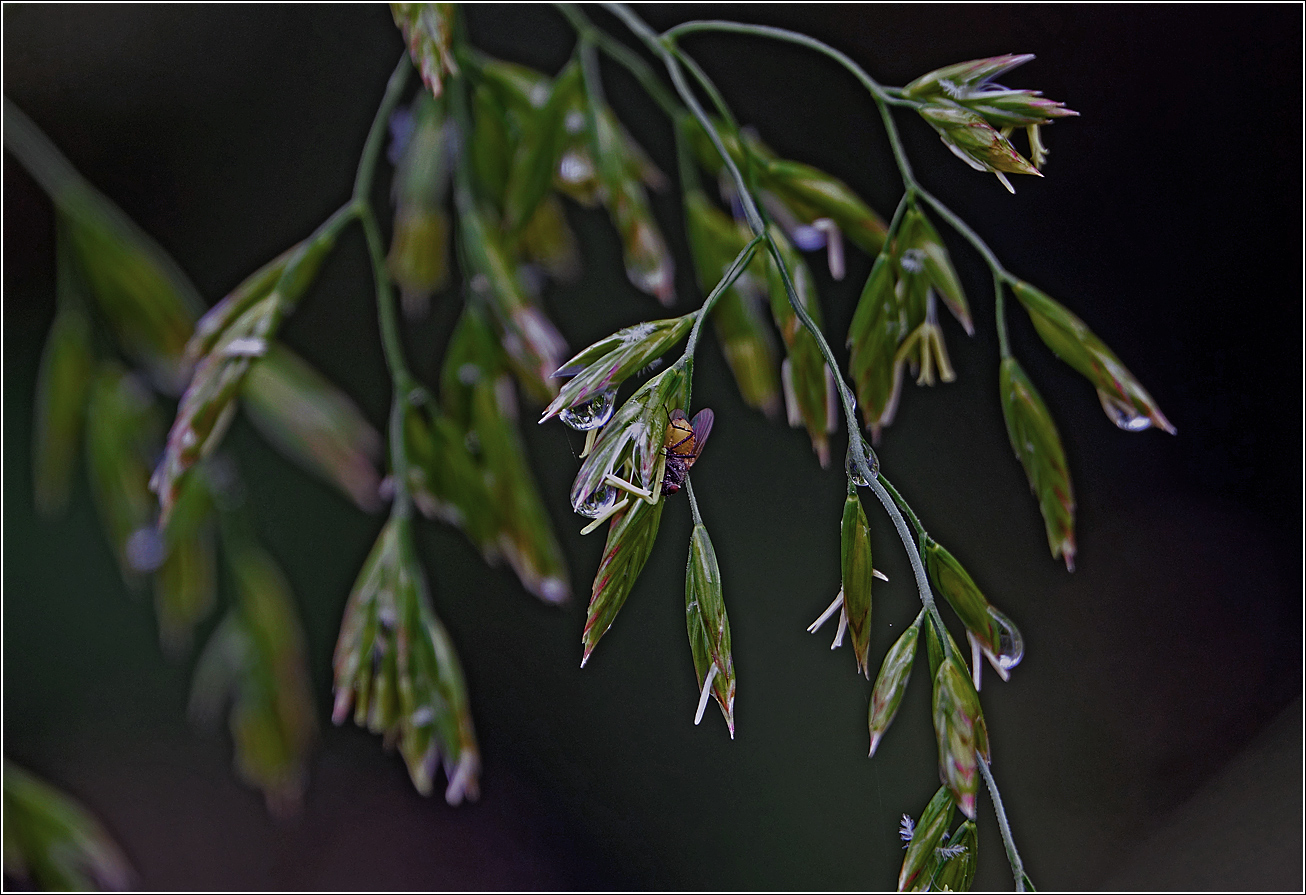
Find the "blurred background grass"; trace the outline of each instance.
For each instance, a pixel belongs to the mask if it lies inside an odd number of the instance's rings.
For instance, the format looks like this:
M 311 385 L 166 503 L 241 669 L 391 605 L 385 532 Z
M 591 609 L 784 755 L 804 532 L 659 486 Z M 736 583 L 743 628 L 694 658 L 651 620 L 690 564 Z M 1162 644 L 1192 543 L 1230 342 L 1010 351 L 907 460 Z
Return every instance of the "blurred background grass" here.
M 1012 344 L 1062 429 L 1079 500 L 1079 555 L 1073 576 L 1047 555 L 1041 520 L 1001 424 L 989 279 L 975 255 L 946 232 L 977 320 L 975 339 L 944 323 L 959 382 L 927 391 L 910 387 L 878 453 L 894 483 L 1026 635 L 1027 657 L 1009 684 L 984 688 L 996 770 L 1027 868 L 1042 888 L 1301 887 L 1301 10 L 1291 7 L 877 7 L 640 7 L 655 28 L 713 15 L 798 28 L 837 45 L 892 85 L 949 62 L 1012 51 L 1039 55 L 1009 77 L 1083 113 L 1048 130 L 1048 177 L 1018 180 L 1016 197 L 956 162 L 922 122 L 899 116 L 919 176 L 986 238 L 1003 262 L 1080 314 L 1143 381 L 1180 435 L 1116 431 L 1086 384 L 1047 353 L 1021 313 L 1011 308 Z M 66 517 L 38 520 L 31 507 L 30 420 L 34 373 L 53 310 L 53 221 L 49 203 L 8 154 L 4 163 L 4 752 L 73 793 L 108 824 L 150 888 L 866 888 L 891 884 L 900 858 L 896 818 L 918 813 L 937 784 L 926 684 L 919 675 L 874 762 L 864 758 L 867 684 L 852 675 L 852 657 L 803 632 L 835 592 L 842 477 L 817 468 L 803 432 L 775 427 L 743 407 L 714 346 L 701 351 L 694 400 L 717 410 L 717 424 L 694 478 L 723 569 L 739 679 L 737 742 L 711 714 L 698 729 L 681 594 L 688 507 L 669 507 L 658 546 L 631 600 L 583 673 L 578 669 L 585 598 L 602 543 L 579 537 L 565 498 L 582 440 L 559 425 L 522 427 L 572 566 L 575 599 L 562 611 L 542 606 L 450 530 L 423 525 L 420 541 L 437 605 L 463 657 L 485 761 L 482 802 L 456 809 L 412 793 L 401 762 L 355 728 L 326 731 L 301 819 L 278 825 L 231 775 L 226 735 L 198 736 L 183 721 L 191 658 L 169 662 L 159 650 L 149 597 L 125 592 L 81 481 Z M 210 302 L 314 226 L 347 197 L 363 135 L 402 44 L 385 7 L 4 7 L 5 90 L 89 178 L 173 254 Z M 700 37 L 686 42 L 735 107 L 780 154 L 831 170 L 888 213 L 899 187 L 872 105 L 840 70 L 796 49 L 739 38 Z M 305 622 L 321 720 L 328 718 L 331 652 L 346 594 L 379 524 L 282 459 L 239 422 L 228 441 L 242 465 L 261 536 L 291 578 Z M 288 343 L 349 391 L 378 425 L 389 402 L 362 239 L 351 231 L 283 331 Z M 616 236 L 601 219 L 574 213 L 587 261 L 584 280 L 545 299 L 573 348 L 660 311 L 621 276 Z M 479 6 L 468 13 L 473 38 L 487 51 L 556 72 L 572 48 L 568 29 L 548 7 Z M 874 661 L 916 612 L 909 570 L 887 521 L 874 517 L 877 563 L 893 581 L 876 598 Z M 664 167 L 672 168 L 668 128 L 622 73 L 605 67 L 613 105 Z M 831 343 L 840 344 L 870 260 L 856 256 L 842 284 L 818 273 Z M 416 370 L 430 377 L 457 309 L 448 295 L 409 340 Z M 979 887 L 1010 886 L 995 824 L 984 807 Z M 681 264 L 679 310 L 695 306 L 674 195 L 657 205 Z

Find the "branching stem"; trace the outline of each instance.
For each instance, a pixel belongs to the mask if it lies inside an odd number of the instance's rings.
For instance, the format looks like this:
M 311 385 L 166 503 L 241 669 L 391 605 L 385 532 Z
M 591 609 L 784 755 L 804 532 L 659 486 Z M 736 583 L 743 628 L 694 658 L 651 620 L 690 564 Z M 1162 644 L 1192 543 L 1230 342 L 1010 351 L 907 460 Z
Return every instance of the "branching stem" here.
M 914 543 L 906 522 L 895 501 L 901 499 L 895 490 L 892 497 L 887 489 L 892 487 L 881 477 L 868 477 L 869 486 L 881 503 L 892 521 L 905 547 L 915 577 L 919 595 L 924 608 L 929 614 L 933 623 L 943 632 L 947 630 L 934 599 L 920 551 Z M 952 658 L 961 658 L 956 656 L 950 637 L 940 637 L 946 653 Z M 919 523 L 912 514 L 913 520 L 919 528 Z
M 354 201 L 370 202 L 371 187 L 375 172 L 376 164 L 384 138 L 390 115 L 400 99 L 411 70 L 409 55 L 405 52 L 388 80 L 384 94 L 365 141 L 357 170 L 353 192 Z
M 616 15 L 662 59 L 679 95 L 711 140 L 735 184 L 747 223 L 755 235 L 754 242 L 764 240 L 782 278 L 791 306 L 799 320 L 812 335 L 831 371 L 839 370 L 839 366 L 827 342 L 798 297 L 780 250 L 767 228 L 750 190 L 712 122 L 685 81 L 678 51 L 670 41 L 660 37 L 628 9 L 618 4 L 608 4 L 608 8 Z M 718 110 L 735 131 L 735 136 L 742 143 L 742 137 L 719 93 L 701 70 L 695 66 L 691 71 L 718 105 Z M 835 378 L 849 432 L 858 432 L 852 393 L 840 375 Z M 874 479 L 862 440 L 850 437 L 850 449 L 856 468 L 869 482 Z M 927 605 L 932 599 L 926 582 L 921 594 L 922 602 Z M 905 542 L 910 553 L 914 551 L 909 534 Z M 925 580 L 920 576 L 917 584 Z
M 763 221 L 752 194 L 712 123 L 685 82 L 680 67 L 681 55 L 666 37 L 660 38 L 624 7 L 613 4 L 610 8 L 617 15 L 663 59 L 679 94 L 712 141 L 734 180 L 746 218 L 755 235 L 752 245 L 764 240 L 783 281 L 791 306 L 801 323 L 814 337 L 825 361 L 832 371 L 840 369 L 828 343 L 799 298 L 780 250 Z M 894 500 L 871 472 L 861 437 L 850 437 L 850 452 L 860 474 L 868 481 L 894 522 L 913 567 L 920 599 L 940 628 L 945 630 L 934 601 L 919 551 Z M 853 395 L 841 376 L 836 374 L 835 379 L 850 434 L 858 432 Z M 733 125 L 733 120 L 719 93 L 697 66 L 690 69 L 715 102 L 726 121 Z M 735 136 L 743 141 L 735 125 Z M 701 316 L 694 326 L 701 325 Z
M 921 104 L 902 97 L 898 91 L 883 87 L 846 54 L 810 36 L 780 28 L 721 21 L 694 21 L 674 27 L 661 36 L 663 41 L 673 42 L 685 34 L 708 32 L 724 32 L 770 38 L 807 47 L 836 61 L 852 74 L 870 93 L 880 113 L 907 194 L 918 196 L 933 208 L 937 214 L 970 243 L 983 258 L 994 275 L 995 310 L 1001 357 L 1010 357 L 1001 284 L 1016 282 L 1016 278 L 1007 271 L 981 237 L 960 218 L 916 181 L 891 114 L 890 106 L 919 108 Z
M 394 497 L 392 512 L 399 519 L 406 520 L 410 517 L 412 504 L 408 488 L 408 463 L 404 428 L 406 408 L 416 383 L 406 364 L 395 302 L 385 264 L 385 254 L 380 231 L 370 197 L 375 170 L 389 117 L 399 100 L 411 70 L 408 53 L 405 51 L 390 78 L 365 142 L 356 175 L 353 196 L 353 206 L 364 232 L 375 288 L 378 317 L 385 359 L 392 381 L 393 391 L 389 421 L 389 437 Z
M 681 53 L 674 41 L 680 36 L 698 31 L 724 31 L 778 39 L 809 47 L 840 62 L 868 89 L 879 108 L 904 185 L 908 204 L 918 195 L 979 251 L 994 274 L 1000 338 L 1004 358 L 1007 352 L 1000 283 L 1013 280 L 977 233 L 916 182 L 888 106 L 913 104 L 889 93 L 846 55 L 813 38 L 781 29 L 724 22 L 693 22 L 678 26 L 659 36 L 622 4 L 605 5 L 663 60 L 678 94 L 710 138 L 736 186 L 746 221 L 758 239 L 764 239 L 779 271 L 794 312 L 814 338 L 831 371 L 840 369 L 825 339 L 800 302 L 781 253 L 767 229 L 750 190 L 726 149 L 719 134 L 685 81 L 680 65 L 685 64 L 712 100 L 742 146 L 743 136 L 716 88 L 697 65 Z M 941 631 L 946 630 L 931 591 L 921 552 L 928 537 L 915 514 L 889 483 L 872 474 L 861 437 L 852 437 L 858 432 L 853 397 L 841 374 L 835 377 L 850 437 L 850 453 L 858 473 L 865 478 L 895 525 L 911 562 L 922 604 Z M 996 787 L 986 763 L 980 763 L 991 792 L 1018 889 L 1023 891 L 1028 880 L 1015 847 Z M 906 508 L 918 532 L 920 548 L 915 542 L 898 504 Z M 950 656 L 954 653 L 949 636 L 940 638 Z
M 654 71 L 635 53 L 600 29 L 594 26 L 575 4 L 555 2 L 554 7 L 567 19 L 582 40 L 592 41 L 600 51 L 629 71 L 668 117 L 674 122 L 682 115 L 684 110 L 658 79 Z

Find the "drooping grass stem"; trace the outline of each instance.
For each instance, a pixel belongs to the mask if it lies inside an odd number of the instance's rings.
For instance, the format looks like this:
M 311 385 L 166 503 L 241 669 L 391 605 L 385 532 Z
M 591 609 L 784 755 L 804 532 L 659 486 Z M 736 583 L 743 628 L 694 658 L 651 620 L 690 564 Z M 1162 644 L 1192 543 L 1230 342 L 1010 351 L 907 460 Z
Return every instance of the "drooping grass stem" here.
M 1033 884 L 1025 870 L 1014 841 L 998 788 L 988 761 L 981 757 L 978 764 L 994 805 L 999 825 L 1001 836 L 1014 877 L 1017 892 L 1035 891 Z
M 687 477 L 685 483 L 685 488 L 688 495 L 691 508 L 692 519 L 695 525 L 702 525 L 703 523 L 690 479 Z
M 393 515 L 402 520 L 410 518 L 412 502 L 408 489 L 408 460 L 404 437 L 406 407 L 415 383 L 406 363 L 394 297 L 385 263 L 385 254 L 379 227 L 371 202 L 371 186 L 389 118 L 401 96 L 411 70 L 409 58 L 405 51 L 391 76 L 365 141 L 356 176 L 352 202 L 364 232 L 375 288 L 378 317 L 384 355 L 391 378 L 393 391 L 389 421 L 389 442 L 394 493 Z
M 995 307 L 1000 353 L 1003 358 L 1010 356 L 1004 313 L 1002 283 L 1014 283 L 1017 279 L 1008 272 L 981 237 L 959 217 L 916 181 L 890 110 L 891 106 L 918 108 L 920 103 L 906 99 L 879 84 L 860 66 L 844 53 L 810 36 L 780 28 L 723 21 L 694 21 L 675 26 L 661 36 L 661 40 L 673 43 L 683 35 L 708 32 L 734 33 L 773 39 L 800 45 L 820 53 L 837 62 L 852 74 L 870 93 L 880 113 L 895 160 L 907 192 L 918 196 L 975 248 L 989 267 L 994 277 Z
M 554 3 L 554 7 L 567 19 L 582 40 L 591 40 L 598 49 L 630 72 L 649 96 L 654 100 L 666 115 L 674 121 L 684 112 L 679 104 L 658 79 L 654 71 L 635 53 L 603 31 L 593 25 L 585 15 L 574 3 Z
M 979 251 L 994 273 L 1001 348 L 1006 357 L 1005 327 L 1001 319 L 1001 282 L 1012 279 L 979 236 L 916 182 L 888 106 L 914 104 L 891 95 L 848 57 L 818 40 L 780 29 L 723 22 L 694 22 L 678 26 L 659 36 L 628 9 L 619 4 L 606 4 L 664 63 L 678 94 L 712 141 L 738 191 L 745 219 L 757 238 L 764 239 L 778 269 L 794 313 L 814 338 L 831 371 L 840 369 L 824 337 L 799 300 L 779 248 L 768 231 L 747 183 L 725 147 L 719 134 L 683 77 L 682 61 L 709 96 L 742 147 L 742 134 L 717 90 L 701 69 L 680 51 L 675 42 L 679 36 L 697 31 L 723 31 L 769 37 L 803 45 L 829 56 L 848 68 L 871 93 L 881 114 L 907 193 L 919 195 Z M 921 601 L 940 631 L 946 631 L 931 592 L 921 553 L 897 504 L 910 508 L 895 489 L 893 495 L 871 470 L 861 438 L 853 436 L 858 432 L 853 397 L 841 374 L 835 377 L 850 438 L 850 453 L 858 473 L 865 478 L 895 525 L 911 563 Z M 1005 814 L 987 765 L 981 763 L 994 803 L 1018 889 L 1023 891 L 1028 881 L 1010 833 Z M 911 513 L 922 547 L 926 536 L 917 516 Z M 952 655 L 951 638 L 943 637 L 945 648 Z
M 712 308 L 723 293 L 731 287 L 751 262 L 758 245 L 762 240 L 762 236 L 755 236 L 741 250 L 716 286 L 709 294 L 697 312 L 682 358 L 691 358 L 696 350 L 702 326 Z
M 833 372 L 839 367 L 827 342 L 799 299 L 783 257 L 766 226 L 752 193 L 725 146 L 716 128 L 685 80 L 678 49 L 669 41 L 660 37 L 628 9 L 618 4 L 608 4 L 608 8 L 624 22 L 664 63 L 679 95 L 711 140 L 735 184 L 747 223 L 757 239 L 764 240 L 781 276 L 792 308 L 800 321 L 815 339 L 825 361 Z M 691 71 L 717 106 L 724 119 L 735 128 L 734 136 L 743 143 L 733 118 L 716 88 L 699 68 L 695 65 Z M 841 376 L 835 378 L 849 432 L 857 432 L 853 395 Z M 868 481 L 874 478 L 860 438 L 850 438 L 850 449 L 857 469 Z M 930 600 L 927 587 L 921 601 Z
M 353 194 L 354 201 L 370 202 L 371 188 L 378 158 L 390 117 L 401 96 L 411 71 L 411 64 L 406 51 L 388 80 L 386 88 L 364 143 L 356 173 Z

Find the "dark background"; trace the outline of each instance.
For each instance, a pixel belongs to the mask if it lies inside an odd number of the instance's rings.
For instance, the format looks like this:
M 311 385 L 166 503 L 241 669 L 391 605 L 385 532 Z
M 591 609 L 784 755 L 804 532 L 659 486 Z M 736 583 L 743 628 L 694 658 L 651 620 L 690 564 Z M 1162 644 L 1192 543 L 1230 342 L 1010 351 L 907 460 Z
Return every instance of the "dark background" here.
M 1047 129 L 1046 178 L 1015 178 L 1016 196 L 955 160 L 920 119 L 896 116 L 920 179 L 983 235 L 1005 264 L 1080 314 L 1145 384 L 1179 432 L 1127 434 L 1107 422 L 1089 385 L 1045 351 L 1022 312 L 1008 305 L 1014 349 L 1051 408 L 1065 440 L 1079 504 L 1077 572 L 1049 558 L 1041 522 L 1000 420 L 990 282 L 976 254 L 946 231 L 977 321 L 974 339 L 943 323 L 959 381 L 927 391 L 910 385 L 878 452 L 888 475 L 1025 634 L 1028 655 L 1009 683 L 983 689 L 998 778 L 1026 865 L 1041 888 L 1301 887 L 1302 10 L 1298 6 L 808 6 L 640 7 L 654 28 L 717 15 L 796 28 L 836 45 L 891 85 L 947 63 L 1012 51 L 1039 56 L 1003 82 L 1041 90 L 1083 114 Z M 880 888 L 897 879 L 899 815 L 918 813 L 938 783 L 926 685 L 919 674 L 876 759 L 865 759 L 867 683 L 852 674 L 852 656 L 803 631 L 838 589 L 837 542 L 843 475 L 819 470 L 802 433 L 773 425 L 742 407 L 714 345 L 700 352 L 694 397 L 718 415 L 694 482 L 723 567 L 739 681 L 735 743 L 713 709 L 698 729 L 681 594 L 688 507 L 672 505 L 641 583 L 585 671 L 578 670 L 586 590 L 602 544 L 580 536 L 565 499 L 581 440 L 557 425 L 523 427 L 573 569 L 575 599 L 562 611 L 538 605 L 505 569 L 488 570 L 456 531 L 423 525 L 420 542 L 437 605 L 464 658 L 485 765 L 481 803 L 456 809 L 413 794 L 401 762 L 356 728 L 326 729 L 301 818 L 277 824 L 231 774 L 226 736 L 194 734 L 183 720 L 191 659 L 170 662 L 159 652 L 150 602 L 122 588 L 81 480 L 67 516 L 35 518 L 30 488 L 31 397 L 39 352 L 53 312 L 53 219 L 48 201 L 8 154 L 4 159 L 4 753 L 72 791 L 107 822 L 149 888 Z M 347 197 L 364 133 L 402 45 L 385 7 L 4 6 L 5 90 L 89 178 L 172 253 L 210 301 L 310 230 Z M 901 189 L 872 103 L 845 72 L 804 50 L 742 37 L 700 36 L 685 41 L 736 109 L 781 154 L 836 172 L 887 215 Z M 291 578 L 306 623 L 321 721 L 327 727 L 331 650 L 347 590 L 379 524 L 275 454 L 241 423 L 228 438 L 248 483 L 261 536 Z M 351 231 L 283 332 L 287 341 L 348 390 L 378 425 L 389 402 L 362 239 Z M 600 218 L 578 213 L 587 274 L 545 300 L 573 349 L 660 310 L 620 278 L 616 238 Z M 468 13 L 473 40 L 490 52 L 556 72 L 573 46 L 567 26 L 548 7 L 479 6 Z M 893 579 L 876 600 L 874 662 L 917 610 L 909 569 L 886 520 L 872 513 L 878 565 Z M 626 76 L 605 64 L 609 96 L 632 130 L 670 171 L 670 130 Z M 842 284 L 818 272 L 830 341 L 840 344 L 870 261 L 856 252 Z M 449 295 L 408 342 L 418 371 L 432 374 L 457 305 Z M 1011 886 L 991 810 L 982 800 L 980 887 Z M 680 311 L 695 305 L 673 191 L 657 206 L 680 262 Z

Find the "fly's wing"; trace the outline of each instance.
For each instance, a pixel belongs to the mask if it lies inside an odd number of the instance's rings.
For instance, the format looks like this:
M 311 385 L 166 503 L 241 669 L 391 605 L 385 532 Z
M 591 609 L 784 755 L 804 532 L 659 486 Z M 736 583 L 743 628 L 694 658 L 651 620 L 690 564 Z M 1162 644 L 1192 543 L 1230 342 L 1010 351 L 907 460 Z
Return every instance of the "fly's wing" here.
M 697 413 L 691 422 L 694 438 L 694 447 L 693 458 L 697 459 L 703 448 L 712 428 L 714 421 L 714 414 L 712 410 L 705 408 Z

